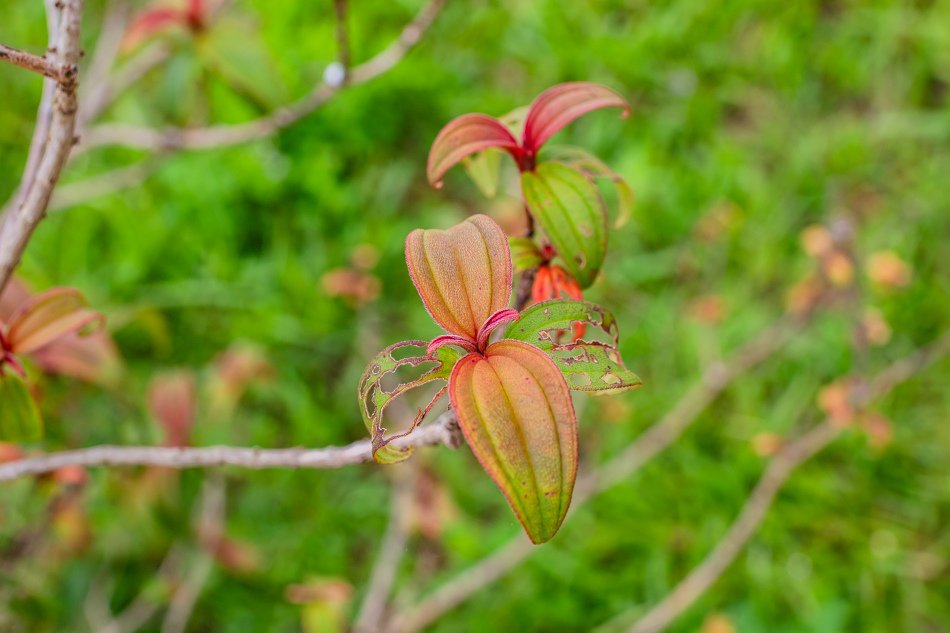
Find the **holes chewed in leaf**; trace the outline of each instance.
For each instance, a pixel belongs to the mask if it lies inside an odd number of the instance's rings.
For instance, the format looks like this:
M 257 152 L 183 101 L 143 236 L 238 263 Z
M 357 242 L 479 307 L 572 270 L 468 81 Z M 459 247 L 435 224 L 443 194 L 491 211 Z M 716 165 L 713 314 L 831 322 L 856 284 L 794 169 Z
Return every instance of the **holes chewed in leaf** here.
M 640 386 L 641 380 L 624 366 L 618 348 L 619 334 L 615 318 L 602 307 L 582 301 L 552 300 L 533 305 L 525 309 L 518 320 L 508 326 L 505 332 L 506 338 L 524 341 L 536 346 L 546 352 L 564 374 L 572 389 L 598 394 L 619 392 Z M 573 342 L 561 343 L 559 332 L 582 323 L 587 326 L 586 338 Z

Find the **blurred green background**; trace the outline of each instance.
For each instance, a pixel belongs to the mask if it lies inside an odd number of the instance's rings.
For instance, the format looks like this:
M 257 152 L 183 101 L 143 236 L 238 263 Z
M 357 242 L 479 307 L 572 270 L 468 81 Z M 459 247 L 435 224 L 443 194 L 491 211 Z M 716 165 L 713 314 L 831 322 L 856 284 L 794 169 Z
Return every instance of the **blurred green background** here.
M 342 92 L 306 119 L 271 138 L 230 148 L 162 155 L 144 183 L 56 210 L 37 231 L 19 273 L 35 290 L 61 284 L 79 287 L 106 315 L 124 361 L 124 374 L 112 387 L 38 376 L 47 428 L 44 450 L 108 443 L 160 443 L 164 433 L 148 406 L 148 386 L 162 371 L 194 371 L 199 404 L 190 442 L 276 447 L 342 444 L 366 435 L 356 406 L 356 382 L 368 358 L 387 343 L 437 334 L 405 274 L 403 238 L 414 227 L 446 227 L 477 211 L 509 222 L 518 203 L 510 196 L 487 202 L 458 169 L 437 192 L 424 179 L 427 148 L 444 122 L 465 111 L 505 114 L 561 80 L 602 82 L 630 97 L 634 114 L 625 122 L 609 111 L 586 116 L 557 137 L 593 151 L 629 180 L 638 195 L 633 221 L 612 233 L 604 277 L 587 294 L 619 316 L 624 358 L 646 383 L 639 391 L 595 400 L 579 398 L 582 470 L 613 456 L 671 407 L 707 365 L 756 335 L 786 310 L 786 294 L 817 266 L 800 245 L 804 228 L 844 218 L 855 227 L 853 287 L 889 328 L 867 354 L 872 372 L 934 339 L 950 321 L 950 2 L 833 1 L 507 2 L 451 0 L 423 42 L 388 74 Z M 466 450 L 425 449 L 412 465 L 351 467 L 336 471 L 189 471 L 177 474 L 97 469 L 78 492 L 48 479 L 0 485 L 0 631 L 89 631 L 90 587 L 118 613 L 140 593 L 163 605 L 170 588 L 155 581 L 157 567 L 176 542 L 187 567 L 203 555 L 193 516 L 204 481 L 218 475 L 227 488 L 227 552 L 218 551 L 188 628 L 191 632 L 301 631 L 304 608 L 291 586 L 309 582 L 319 601 L 352 590 L 347 615 L 360 603 L 387 521 L 393 469 L 415 469 L 421 529 L 413 532 L 396 581 L 396 599 L 407 605 L 509 540 L 521 530 L 501 496 Z M 855 429 L 794 475 L 749 546 L 712 589 L 669 628 L 673 632 L 950 632 L 950 363 L 944 361 L 877 404 L 890 432 Z M 579 509 L 554 540 L 511 573 L 478 593 L 427 630 L 443 632 L 589 631 L 620 614 L 630 623 L 661 598 L 716 545 L 764 468 L 769 445 L 819 422 L 818 389 L 855 370 L 850 312 L 829 309 L 778 355 L 733 384 L 680 440 L 633 477 Z M 175 52 L 101 118 L 158 127 L 248 120 L 308 91 L 336 56 L 331 2 L 234 1 L 198 39 L 183 32 L 159 35 Z M 3 65 L 0 69 L 0 189 L 5 197 L 18 183 L 34 122 L 41 82 L 28 72 Z M 349 3 L 353 61 L 363 61 L 385 47 L 422 5 L 416 0 Z M 42 2 L 7 0 L 0 41 L 39 52 L 46 42 Z M 71 163 L 62 180 L 73 183 L 141 159 L 143 152 L 112 147 L 87 152 Z M 259 365 L 237 405 L 221 404 L 221 354 L 230 348 Z M 867 271 L 872 254 L 892 250 L 913 274 L 906 285 L 882 283 Z M 105 5 L 89 0 L 84 22 L 86 49 L 93 49 Z M 139 630 L 160 631 L 160 613 Z

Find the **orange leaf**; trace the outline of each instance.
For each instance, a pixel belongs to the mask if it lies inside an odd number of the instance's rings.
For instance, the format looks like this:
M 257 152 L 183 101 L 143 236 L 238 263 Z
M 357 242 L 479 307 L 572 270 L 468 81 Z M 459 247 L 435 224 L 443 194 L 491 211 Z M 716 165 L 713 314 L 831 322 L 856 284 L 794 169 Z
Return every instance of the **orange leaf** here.
M 405 250 L 408 269 L 414 284 L 427 309 L 437 323 L 450 333 L 462 336 L 474 341 L 481 326 L 491 314 L 507 307 L 511 292 L 512 268 L 507 237 L 495 221 L 484 215 L 474 215 L 466 221 L 447 230 L 415 230 L 407 237 Z
M 485 355 L 470 354 L 457 363 L 450 379 L 450 397 L 461 428 L 477 459 L 499 487 L 533 542 L 542 543 L 552 538 L 559 528 L 568 510 L 573 490 L 577 467 L 577 423 L 568 387 L 562 374 L 550 359 L 538 349 L 521 341 L 503 340 L 489 346 Z
M 95 321 L 103 319 L 101 315 L 86 308 L 87 302 L 81 293 L 71 288 L 54 288 L 33 297 L 20 307 L 10 320 L 7 338 L 11 351 L 15 354 L 24 354 L 32 352 L 69 333 L 79 331 Z

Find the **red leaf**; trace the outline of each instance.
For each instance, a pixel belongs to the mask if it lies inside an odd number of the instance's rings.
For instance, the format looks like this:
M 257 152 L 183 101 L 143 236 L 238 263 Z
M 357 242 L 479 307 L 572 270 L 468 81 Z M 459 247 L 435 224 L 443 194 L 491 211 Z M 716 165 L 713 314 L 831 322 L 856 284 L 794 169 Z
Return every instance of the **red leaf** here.
M 505 126 L 495 118 L 482 114 L 465 114 L 454 119 L 444 126 L 437 136 L 430 149 L 427 167 L 427 176 L 430 183 L 437 188 L 441 186 L 442 176 L 452 167 L 468 156 L 486 149 L 496 147 L 508 151 L 518 161 L 521 153 L 517 140 Z
M 96 331 L 84 337 L 75 332 L 68 334 L 37 350 L 33 355 L 33 359 L 45 373 L 64 375 L 87 382 L 108 385 L 114 384 L 122 371 L 122 361 L 113 339 L 105 331 Z
M 470 354 L 457 363 L 451 376 L 449 386 L 452 405 L 458 416 L 460 427 L 479 462 L 503 493 L 533 543 L 542 543 L 553 537 L 566 515 L 572 495 L 577 466 L 577 423 L 568 387 L 561 372 L 541 350 L 520 341 L 503 340 L 489 346 L 485 355 Z
M 591 111 L 608 107 L 619 107 L 624 110 L 623 117 L 629 113 L 629 105 L 621 95 L 611 89 L 601 85 L 587 82 L 571 82 L 557 85 L 545 91 L 535 99 L 530 108 L 525 122 L 522 145 L 525 151 L 532 155 L 536 153 L 545 142 L 558 131 L 581 116 Z
M 162 427 L 165 433 L 165 445 L 179 447 L 187 446 L 194 421 L 196 406 L 196 388 L 193 374 L 186 371 L 175 371 L 158 375 L 151 381 L 148 394 L 149 408 L 153 417 Z
M 123 50 L 131 50 L 147 39 L 160 32 L 176 25 L 187 25 L 190 15 L 186 12 L 173 7 L 148 9 L 139 14 L 131 23 L 124 36 L 122 46 Z
M 81 293 L 71 288 L 55 288 L 35 296 L 22 305 L 11 318 L 6 338 L 12 353 L 17 354 L 28 354 L 65 335 L 82 330 L 92 323 L 102 320 L 102 315 L 86 308 L 87 302 Z

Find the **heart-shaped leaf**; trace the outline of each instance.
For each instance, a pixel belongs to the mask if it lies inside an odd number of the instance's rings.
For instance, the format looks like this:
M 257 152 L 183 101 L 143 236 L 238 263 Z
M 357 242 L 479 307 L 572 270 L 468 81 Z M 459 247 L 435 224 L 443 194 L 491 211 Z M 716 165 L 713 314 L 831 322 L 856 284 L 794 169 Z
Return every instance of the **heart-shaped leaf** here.
M 427 343 L 419 340 L 411 340 L 394 344 L 381 351 L 368 365 L 360 380 L 358 390 L 361 413 L 365 424 L 372 437 L 375 460 L 380 463 L 396 463 L 409 457 L 413 451 L 411 447 L 396 448 L 389 444 L 392 440 L 405 435 L 413 430 L 435 403 L 437 396 L 416 417 L 408 429 L 394 436 L 386 437 L 383 425 L 383 416 L 386 408 L 394 399 L 415 388 L 436 380 L 448 380 L 453 367 L 462 356 L 460 352 L 448 346 L 438 347 L 430 357 L 426 351 Z M 384 385 L 384 381 L 394 381 L 400 379 L 394 374 L 402 368 L 415 368 L 422 373 L 417 377 L 392 386 Z
M 565 300 L 553 300 L 532 305 L 522 311 L 518 320 L 510 324 L 504 333 L 504 338 L 524 341 L 544 350 L 562 372 L 571 389 L 598 395 L 622 392 L 639 386 L 643 383 L 638 376 L 625 367 L 618 349 L 619 333 L 616 321 L 611 313 L 600 306 L 589 302 Z M 605 340 L 585 340 L 558 342 L 564 331 L 579 323 L 587 325 L 587 333 L 599 333 Z
M 452 405 L 458 416 L 460 427 L 479 462 L 501 490 L 533 543 L 545 543 L 557 532 L 568 510 L 577 470 L 577 423 L 568 387 L 560 371 L 543 352 L 523 342 L 503 340 L 489 346 L 484 356 L 473 352 L 459 361 L 452 373 L 449 389 Z
M 427 165 L 427 176 L 430 183 L 437 188 L 441 186 L 442 176 L 452 167 L 468 156 L 492 148 L 501 148 L 512 154 L 517 160 L 520 155 L 520 148 L 517 141 L 508 128 L 495 118 L 482 114 L 466 114 L 454 119 L 444 126 L 437 136 L 430 150 Z
M 623 177 L 614 171 L 596 156 L 584 149 L 572 146 L 557 146 L 546 149 L 545 156 L 554 161 L 560 162 L 580 171 L 592 179 L 599 178 L 604 178 L 612 181 L 617 193 L 617 215 L 613 225 L 616 228 L 620 228 L 630 220 L 635 202 L 635 197 L 633 189 Z
M 93 323 L 102 321 L 102 315 L 87 308 L 87 303 L 83 295 L 73 288 L 55 288 L 30 298 L 11 318 L 6 338 L 13 354 L 27 354 L 69 333 L 81 330 Z
M 435 321 L 447 331 L 474 341 L 481 326 L 490 315 L 507 307 L 511 293 L 511 258 L 506 235 L 494 220 L 484 215 L 476 215 L 447 230 L 415 230 L 407 237 L 405 249 L 408 269 L 414 284 L 427 309 Z
M 608 107 L 619 107 L 623 109 L 623 117 L 629 113 L 629 106 L 622 96 L 606 86 L 587 82 L 570 82 L 557 85 L 541 93 L 530 106 L 525 122 L 523 137 L 523 146 L 526 151 L 533 154 L 552 136 L 561 129 L 579 117 L 591 111 Z
M 42 422 L 39 413 L 27 386 L 19 376 L 9 372 L 0 372 L 0 442 L 22 442 L 35 441 L 41 438 L 43 433 Z
M 607 235 L 605 206 L 596 185 L 578 171 L 560 163 L 547 162 L 539 165 L 535 171 L 522 173 L 522 184 L 525 201 L 529 209 L 547 235 L 566 268 L 583 288 L 590 286 L 599 272 L 606 252 Z

